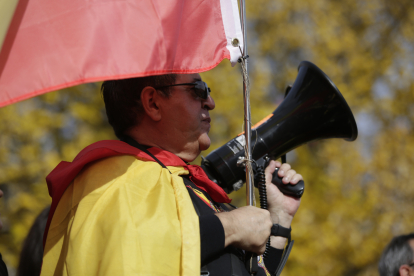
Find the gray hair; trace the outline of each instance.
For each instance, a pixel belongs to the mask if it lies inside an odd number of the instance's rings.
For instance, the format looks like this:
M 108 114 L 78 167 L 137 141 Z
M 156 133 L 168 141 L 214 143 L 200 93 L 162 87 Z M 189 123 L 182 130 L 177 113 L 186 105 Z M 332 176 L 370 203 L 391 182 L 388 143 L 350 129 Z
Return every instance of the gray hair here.
M 410 234 L 394 237 L 383 252 L 378 266 L 380 276 L 399 276 L 399 269 L 402 265 L 411 263 L 414 257 L 414 253 L 412 249 L 409 244 L 409 240 L 414 239 L 414 233 Z
M 117 137 L 120 138 L 131 128 L 139 124 L 142 118 L 144 111 L 140 98 L 141 92 L 146 86 L 150 86 L 154 88 L 174 84 L 176 79 L 176 74 L 169 74 L 167 75 L 163 75 L 142 77 L 117 80 L 108 80 L 103 83 L 101 89 L 105 105 L 106 112 L 110 125 L 112 126 Z M 169 87 L 161 89 L 157 89 L 157 92 L 166 97 L 170 94 Z

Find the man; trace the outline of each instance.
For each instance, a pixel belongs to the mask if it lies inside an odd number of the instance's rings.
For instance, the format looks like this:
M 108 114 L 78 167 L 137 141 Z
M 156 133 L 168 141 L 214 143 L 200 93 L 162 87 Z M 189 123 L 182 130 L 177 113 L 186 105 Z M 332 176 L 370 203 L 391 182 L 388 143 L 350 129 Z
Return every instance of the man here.
M 277 165 L 284 183 L 295 184 L 303 178 L 287 165 L 273 162 L 266 168 L 266 173 L 269 211 L 249 206 L 229 211 L 225 203 L 231 202 L 223 190 L 207 178 L 200 167 L 187 164 L 210 146 L 209 132 L 211 119 L 208 112 L 215 108 L 215 104 L 199 74 L 181 74 L 160 76 L 105 82 L 102 88 L 108 119 L 118 137 L 123 141 L 102 141 L 89 146 L 78 155 L 72 163 L 61 163 L 48 177 L 49 190 L 53 199 L 41 275 L 199 275 L 201 266 L 204 273 L 212 275 L 249 275 L 241 260 L 244 250 L 263 255 L 273 223 L 288 229 L 301 201 L 285 196 L 269 181 Z M 282 237 L 271 237 L 269 254 L 278 260 L 286 239 Z M 266 276 L 268 270 L 261 261 L 260 273 Z
M 8 274 L 7 267 L 2 259 L 2 256 L 0 252 L 0 276 L 7 276 Z M 3 192 L 4 191 L 0 190 L 0 199 L 3 195 Z M 1 231 L 3 224 L 2 226 L 2 222 L 0 219 L 0 229 Z
M 42 210 L 42 211 L 36 218 L 29 231 L 23 243 L 20 254 L 19 262 L 17 270 L 16 276 L 39 276 L 40 274 L 43 255 L 43 244 L 42 242 L 46 224 L 48 217 L 50 206 L 48 206 Z
M 379 264 L 379 272 L 381 276 L 414 276 L 414 233 L 394 237 L 384 250 L 381 257 Z

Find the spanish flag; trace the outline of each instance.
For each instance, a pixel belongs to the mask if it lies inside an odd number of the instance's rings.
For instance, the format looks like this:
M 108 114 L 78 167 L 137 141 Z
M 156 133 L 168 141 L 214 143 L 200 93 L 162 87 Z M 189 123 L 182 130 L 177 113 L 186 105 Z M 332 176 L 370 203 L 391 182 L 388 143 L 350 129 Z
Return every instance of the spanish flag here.
M 61 162 L 47 177 L 49 192 L 52 197 L 52 204 L 45 233 L 44 257 L 41 275 L 200 275 L 200 248 L 199 221 L 187 190 L 180 175 L 190 174 L 195 184 L 212 194 L 215 201 L 222 202 L 230 202 L 224 191 L 193 165 L 188 165 L 175 155 L 157 148 L 152 148 L 148 150 L 168 168 L 163 168 L 147 154 L 123 142 L 107 140 L 98 142 L 89 146 L 79 153 L 73 162 Z
M 210 70 L 227 57 L 234 65 L 241 55 L 239 47 L 231 41 L 239 41 L 239 45 L 243 48 L 243 40 L 240 23 L 237 0 L 214 0 L 202 1 L 180 0 L 98 0 L 94 1 L 76 0 L 35 0 L 0 0 L 0 107 L 48 92 L 83 83 L 100 81 L 110 79 L 117 79 L 174 73 L 180 74 L 201 72 Z

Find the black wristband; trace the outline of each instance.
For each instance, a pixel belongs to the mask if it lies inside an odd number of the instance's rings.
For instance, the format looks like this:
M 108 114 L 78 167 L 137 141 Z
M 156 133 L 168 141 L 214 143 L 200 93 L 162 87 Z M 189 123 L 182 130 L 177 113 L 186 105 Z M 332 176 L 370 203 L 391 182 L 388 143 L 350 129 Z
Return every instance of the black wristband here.
M 290 238 L 291 236 L 291 226 L 289 229 L 282 226 L 278 224 L 273 224 L 272 228 L 271 229 L 271 235 L 274 236 L 279 236 L 287 238 Z

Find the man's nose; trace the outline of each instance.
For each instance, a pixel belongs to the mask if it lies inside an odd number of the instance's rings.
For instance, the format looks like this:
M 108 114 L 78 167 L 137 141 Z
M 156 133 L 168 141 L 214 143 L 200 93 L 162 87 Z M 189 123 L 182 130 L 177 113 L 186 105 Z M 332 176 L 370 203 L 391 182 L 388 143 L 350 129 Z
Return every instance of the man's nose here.
M 208 109 L 206 110 L 211 110 L 215 108 L 215 103 L 212 97 L 211 96 L 210 94 L 209 97 L 205 100 L 203 102 L 203 108 Z

